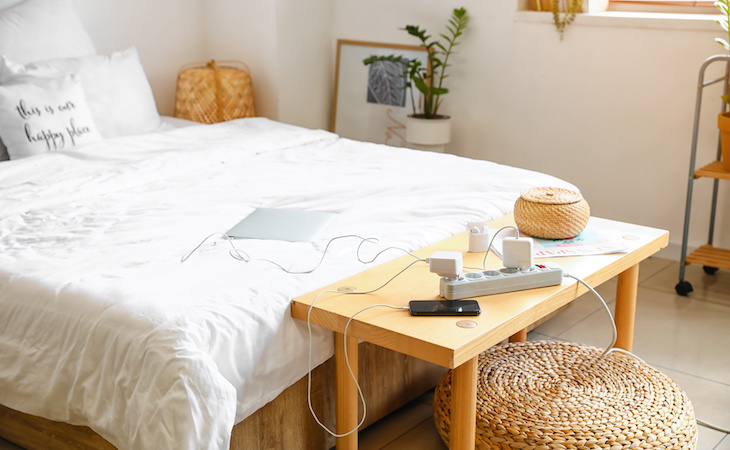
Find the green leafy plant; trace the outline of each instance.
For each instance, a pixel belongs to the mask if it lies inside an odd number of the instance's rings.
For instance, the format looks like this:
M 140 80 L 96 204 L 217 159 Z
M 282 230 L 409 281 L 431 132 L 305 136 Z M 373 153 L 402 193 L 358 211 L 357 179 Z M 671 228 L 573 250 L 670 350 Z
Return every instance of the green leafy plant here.
M 449 34 L 439 34 L 445 43 L 436 40 L 423 29 L 416 25 L 408 25 L 403 29 L 410 35 L 418 38 L 422 45 L 428 52 L 427 63 L 425 67 L 421 61 L 414 59 L 407 61 L 406 69 L 403 75 L 406 79 L 405 88 L 409 90 L 413 107 L 413 115 L 422 118 L 439 118 L 438 111 L 442 101 L 441 96 L 446 94 L 450 91 L 444 86 L 444 81 L 448 76 L 445 70 L 450 67 L 449 58 L 468 24 L 468 15 L 464 7 L 454 9 L 446 27 Z M 390 55 L 386 56 L 372 56 L 362 61 L 366 66 L 378 61 L 390 61 L 399 62 L 403 60 L 403 56 Z M 414 88 L 420 92 L 420 98 L 417 104 L 414 97 Z M 415 109 L 418 103 L 419 112 Z
M 566 0 L 567 4 L 566 12 L 561 15 L 560 10 L 560 0 L 552 0 L 552 14 L 554 23 L 560 35 L 560 39 L 562 40 L 565 29 L 568 25 L 572 24 L 575 19 L 577 12 L 582 11 L 582 0 Z
M 726 33 L 729 39 L 719 38 L 715 38 L 715 41 L 721 45 L 729 54 L 730 52 L 730 0 L 717 0 L 713 2 L 722 15 L 717 21 Z M 730 95 L 725 95 L 721 97 L 726 103 L 730 104 Z

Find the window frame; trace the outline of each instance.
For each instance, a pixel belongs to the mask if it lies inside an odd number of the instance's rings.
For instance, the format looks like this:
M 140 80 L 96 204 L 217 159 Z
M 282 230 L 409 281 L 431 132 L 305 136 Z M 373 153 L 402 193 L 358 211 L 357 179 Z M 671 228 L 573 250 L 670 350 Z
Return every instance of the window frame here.
M 713 0 L 609 0 L 609 10 L 618 11 L 658 12 L 681 13 L 713 14 L 718 12 Z

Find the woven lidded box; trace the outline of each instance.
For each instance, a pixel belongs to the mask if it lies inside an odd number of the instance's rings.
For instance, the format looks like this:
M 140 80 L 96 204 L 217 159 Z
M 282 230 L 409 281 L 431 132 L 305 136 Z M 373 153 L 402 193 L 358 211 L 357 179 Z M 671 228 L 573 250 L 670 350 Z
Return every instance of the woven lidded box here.
M 179 71 L 176 88 L 174 116 L 180 118 L 208 124 L 246 117 L 252 117 L 256 115 L 251 78 L 247 66 L 241 61 L 221 61 L 222 64 L 237 64 L 241 68 L 227 65 L 219 65 L 215 60 L 205 63 L 196 63 L 185 66 Z
M 515 203 L 514 212 L 514 220 L 520 232 L 534 237 L 548 239 L 565 239 L 577 236 L 587 225 L 590 215 L 590 209 L 588 204 L 581 194 L 568 189 L 553 187 L 538 187 L 525 190 Z

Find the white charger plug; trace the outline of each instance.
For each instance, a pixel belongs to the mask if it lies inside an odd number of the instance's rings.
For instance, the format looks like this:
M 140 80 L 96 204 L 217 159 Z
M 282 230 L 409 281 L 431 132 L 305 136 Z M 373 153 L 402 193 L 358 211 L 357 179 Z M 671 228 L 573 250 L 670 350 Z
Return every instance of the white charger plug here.
M 437 274 L 448 279 L 458 279 L 462 272 L 463 266 L 463 257 L 460 252 L 444 251 L 437 251 L 428 259 L 430 272 Z
M 507 238 L 502 241 L 503 264 L 505 268 L 518 269 L 525 269 L 533 266 L 533 239 L 529 237 L 520 237 L 516 238 Z
M 469 227 L 469 236 L 468 251 L 472 253 L 480 253 L 489 251 L 489 245 L 492 238 L 492 234 L 490 230 L 483 227 L 475 226 Z

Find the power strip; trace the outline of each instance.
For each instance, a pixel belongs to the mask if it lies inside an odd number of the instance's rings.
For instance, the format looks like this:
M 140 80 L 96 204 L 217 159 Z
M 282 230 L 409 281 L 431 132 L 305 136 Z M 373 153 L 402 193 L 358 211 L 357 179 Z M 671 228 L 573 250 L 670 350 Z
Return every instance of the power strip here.
M 558 267 L 538 264 L 526 269 L 503 268 L 499 270 L 489 270 L 478 272 L 467 273 L 461 276 L 456 280 L 448 280 L 442 277 L 440 281 L 440 295 L 447 300 L 453 300 L 536 288 L 561 284 L 564 272 Z

